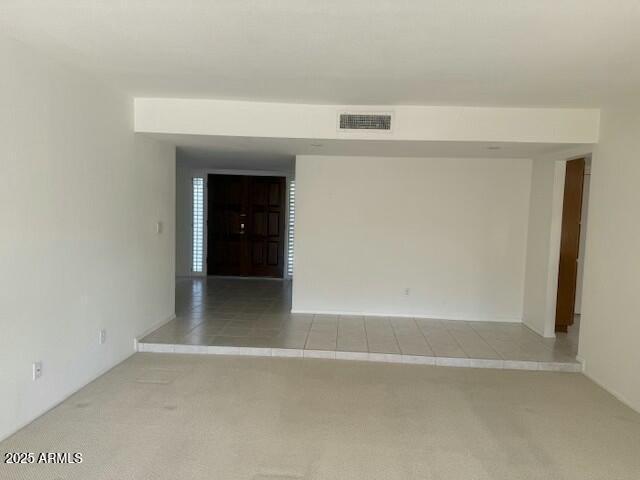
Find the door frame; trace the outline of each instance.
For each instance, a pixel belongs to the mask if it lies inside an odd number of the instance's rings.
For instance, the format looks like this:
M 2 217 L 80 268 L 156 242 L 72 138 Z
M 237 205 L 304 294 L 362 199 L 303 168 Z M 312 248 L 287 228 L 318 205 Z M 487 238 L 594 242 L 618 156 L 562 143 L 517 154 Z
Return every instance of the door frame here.
M 290 181 L 295 178 L 294 173 L 285 171 L 244 170 L 216 169 L 195 169 L 190 171 L 190 178 L 204 178 L 205 180 L 203 213 L 204 217 L 203 242 L 204 267 L 202 273 L 194 274 L 194 276 L 200 276 L 204 277 L 208 276 L 207 268 L 208 250 L 208 175 L 229 175 L 252 176 L 268 176 L 285 177 L 285 229 L 284 254 L 285 260 L 283 268 L 283 278 L 263 277 L 275 280 L 292 279 L 288 272 L 289 260 L 288 254 L 289 248 L 289 191 Z M 262 277 L 224 277 L 227 278 L 264 278 Z
M 562 159 L 555 160 L 555 177 L 553 191 L 549 246 L 549 262 L 547 268 L 546 295 L 546 311 L 544 329 L 540 334 L 544 337 L 548 338 L 552 338 L 556 337 L 555 326 L 559 271 L 562 225 L 562 216 L 564 204 L 564 194 L 566 171 L 566 163 L 569 161 L 584 158 L 588 168 L 591 168 L 593 155 L 588 149 L 583 153 L 570 155 Z

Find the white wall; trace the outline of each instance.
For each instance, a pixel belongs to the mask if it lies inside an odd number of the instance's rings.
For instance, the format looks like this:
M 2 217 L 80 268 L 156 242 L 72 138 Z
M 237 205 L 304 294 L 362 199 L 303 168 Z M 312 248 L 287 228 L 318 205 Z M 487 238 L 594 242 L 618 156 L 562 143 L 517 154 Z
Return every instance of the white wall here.
M 192 180 L 193 174 L 192 169 L 177 160 L 176 167 L 176 209 L 175 213 L 176 229 L 176 276 L 189 276 L 193 275 L 192 268 Z
M 581 314 L 582 308 L 583 287 L 584 279 L 584 265 L 586 242 L 586 235 L 588 228 L 588 215 L 590 188 L 590 176 L 591 162 L 589 161 L 586 165 L 584 178 L 583 193 L 581 215 L 581 225 L 579 245 L 579 256 L 576 287 L 575 310 L 575 314 Z
M 591 173 L 589 214 L 586 247 L 584 291 L 578 355 L 585 360 L 585 373 L 640 412 L 640 256 L 637 249 L 640 244 L 640 224 L 638 211 L 640 204 L 640 106 L 621 108 L 604 108 L 600 143 L 594 151 Z
M 556 198 L 564 182 L 564 169 L 565 163 L 557 162 L 552 159 L 536 159 L 533 164 L 527 248 L 527 255 L 523 320 L 525 324 L 535 331 L 545 336 L 553 336 L 555 330 L 547 331 L 547 320 L 550 314 L 549 308 L 551 303 L 555 304 L 555 292 L 548 287 L 552 283 L 553 267 L 552 251 L 552 228 L 554 197 L 554 191 Z M 558 175 L 559 165 L 561 168 Z
M 295 275 L 293 301 L 293 311 L 330 312 L 425 316 L 439 318 L 479 320 L 521 321 L 531 173 L 531 160 L 522 159 L 390 158 L 300 156 L 296 163 L 297 198 Z M 404 295 L 404 288 L 411 288 L 410 295 Z
M 134 338 L 174 313 L 174 149 L 133 134 L 133 102 L 83 74 L 54 63 L 15 41 L 0 37 L 0 56 L 3 66 L 0 84 L 0 216 L 2 231 L 0 243 L 0 439 L 7 436 L 134 352 Z M 36 382 L 31 379 L 32 361 L 42 360 L 44 376 Z M 98 331 L 107 329 L 107 344 L 98 345 Z M 161 236 L 155 232 L 158 219 L 165 224 Z

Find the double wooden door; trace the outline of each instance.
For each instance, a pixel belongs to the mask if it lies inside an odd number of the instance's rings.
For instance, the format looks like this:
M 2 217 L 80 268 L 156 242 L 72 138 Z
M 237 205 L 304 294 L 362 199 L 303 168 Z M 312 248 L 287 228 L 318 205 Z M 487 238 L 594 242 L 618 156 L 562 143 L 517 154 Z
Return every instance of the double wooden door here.
M 284 268 L 286 181 L 285 177 L 266 176 L 208 175 L 208 249 L 207 266 L 209 275 L 278 277 L 283 277 Z

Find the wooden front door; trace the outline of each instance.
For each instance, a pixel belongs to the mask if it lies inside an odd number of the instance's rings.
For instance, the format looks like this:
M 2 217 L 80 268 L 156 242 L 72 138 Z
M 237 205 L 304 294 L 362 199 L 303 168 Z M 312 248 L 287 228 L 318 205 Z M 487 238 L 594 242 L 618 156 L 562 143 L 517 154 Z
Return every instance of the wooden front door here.
M 579 252 L 583 192 L 585 165 L 585 159 L 567 161 L 564 192 L 559 268 L 555 328 L 555 332 L 566 332 L 568 327 L 574 322 L 576 288 Z
M 245 276 L 282 277 L 284 270 L 285 210 L 285 198 L 286 182 L 284 177 L 227 175 L 208 175 L 208 255 L 207 262 L 209 275 Z

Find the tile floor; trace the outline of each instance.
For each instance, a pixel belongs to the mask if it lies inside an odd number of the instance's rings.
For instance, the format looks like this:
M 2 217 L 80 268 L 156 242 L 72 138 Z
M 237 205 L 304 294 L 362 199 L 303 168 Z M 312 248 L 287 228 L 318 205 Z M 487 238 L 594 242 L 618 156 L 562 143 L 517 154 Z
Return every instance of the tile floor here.
M 139 351 L 297 356 L 477 367 L 580 371 L 580 364 L 576 361 L 578 321 L 568 334 L 561 334 L 555 339 L 545 339 L 521 324 L 494 322 L 474 322 L 412 318 L 318 315 L 290 313 L 291 285 L 289 281 L 209 278 L 205 279 L 179 279 L 176 285 L 176 318 L 145 337 L 139 343 Z

